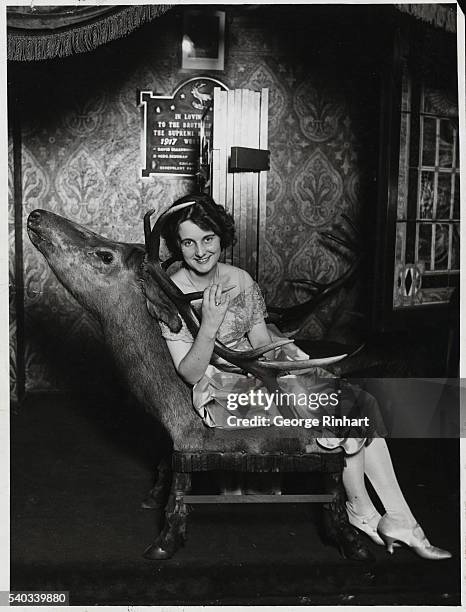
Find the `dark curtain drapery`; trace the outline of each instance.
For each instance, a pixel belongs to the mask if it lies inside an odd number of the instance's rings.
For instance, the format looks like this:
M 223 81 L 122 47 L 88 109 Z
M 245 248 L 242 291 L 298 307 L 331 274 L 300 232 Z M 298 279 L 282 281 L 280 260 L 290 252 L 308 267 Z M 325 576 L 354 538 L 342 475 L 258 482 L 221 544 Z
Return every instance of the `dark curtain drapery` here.
M 101 45 L 129 34 L 141 25 L 166 13 L 173 5 L 114 6 L 82 7 L 68 6 L 29 6 L 7 7 L 8 44 L 8 60 L 20 61 L 41 60 L 68 56 L 72 54 L 90 51 Z
M 444 29 L 448 32 L 455 33 L 457 28 L 456 25 L 456 5 L 448 4 L 395 4 L 396 8 L 401 11 L 409 14 L 436 27 Z
M 173 5 L 160 5 L 114 6 L 20 6 L 7 8 L 8 41 L 8 59 L 18 61 L 40 60 L 66 56 L 76 53 L 90 51 L 103 44 L 129 34 L 141 25 L 166 13 Z M 397 9 L 414 17 L 449 32 L 456 32 L 456 4 L 393 4 Z

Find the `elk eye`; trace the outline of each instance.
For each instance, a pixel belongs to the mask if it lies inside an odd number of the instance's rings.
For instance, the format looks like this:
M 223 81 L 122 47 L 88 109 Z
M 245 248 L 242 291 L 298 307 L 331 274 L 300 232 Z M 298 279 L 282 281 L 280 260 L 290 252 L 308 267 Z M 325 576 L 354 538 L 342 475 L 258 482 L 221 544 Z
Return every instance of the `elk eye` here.
M 96 255 L 102 260 L 104 264 L 111 264 L 114 258 L 112 253 L 108 251 L 96 251 Z

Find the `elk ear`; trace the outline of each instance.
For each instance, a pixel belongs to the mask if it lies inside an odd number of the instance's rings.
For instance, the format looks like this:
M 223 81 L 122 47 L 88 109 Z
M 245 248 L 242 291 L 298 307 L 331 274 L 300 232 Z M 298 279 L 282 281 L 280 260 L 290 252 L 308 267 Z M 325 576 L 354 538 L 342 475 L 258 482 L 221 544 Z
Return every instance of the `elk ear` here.
M 166 324 L 173 333 L 177 333 L 181 330 L 182 322 L 177 309 L 173 303 L 154 280 L 148 271 L 146 267 L 143 268 L 143 291 L 146 298 L 146 305 L 151 316 L 160 320 Z
M 141 264 L 144 257 L 145 252 L 144 245 L 131 245 L 127 251 L 124 256 L 124 265 L 129 269 L 133 269 L 136 271 L 138 270 Z

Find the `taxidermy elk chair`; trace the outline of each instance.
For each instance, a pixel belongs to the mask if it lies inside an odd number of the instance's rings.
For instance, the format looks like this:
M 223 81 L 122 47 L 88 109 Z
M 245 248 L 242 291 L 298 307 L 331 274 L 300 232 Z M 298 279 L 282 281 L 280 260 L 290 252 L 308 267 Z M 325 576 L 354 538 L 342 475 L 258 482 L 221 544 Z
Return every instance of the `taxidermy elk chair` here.
M 148 559 L 160 560 L 170 558 L 186 538 L 186 524 L 189 507 L 192 503 L 295 502 L 324 501 L 324 527 L 329 541 L 336 545 L 346 558 L 367 561 L 373 557 L 361 541 L 359 533 L 348 522 L 345 505 L 345 495 L 341 479 L 344 457 L 341 449 L 327 450 L 320 447 L 304 428 L 297 427 L 287 428 L 286 437 L 276 428 L 256 428 L 237 430 L 227 430 L 206 427 L 200 418 L 194 429 L 192 419 L 188 436 L 173 439 L 173 454 L 159 464 L 157 482 L 151 493 L 154 508 L 165 509 L 165 518 L 162 530 L 155 541 L 143 554 Z M 181 327 L 180 315 L 194 338 L 197 334 L 200 322 L 191 305 L 191 301 L 202 298 L 202 292 L 183 294 L 170 278 L 167 270 L 174 262 L 173 257 L 161 263 L 159 254 L 161 227 L 167 215 L 185 205 L 181 205 L 162 213 L 151 230 L 150 217 L 154 211 L 149 211 L 144 218 L 146 249 L 142 275 L 144 292 L 150 314 L 166 323 L 175 334 Z M 325 491 L 323 495 L 286 495 L 208 496 L 190 495 L 192 473 L 219 470 L 243 472 L 307 472 L 318 471 L 322 473 Z M 278 388 L 277 377 L 285 372 L 304 370 L 319 365 L 319 358 L 296 362 L 265 361 L 258 359 L 265 353 L 290 341 L 283 339 L 261 348 L 242 351 L 232 350 L 216 340 L 214 355 L 228 362 L 235 370 L 251 374 L 261 380 L 272 394 Z M 291 311 L 291 316 L 304 318 L 316 304 L 351 280 L 357 265 L 357 261 L 343 277 L 328 285 L 312 282 L 313 294 L 308 302 Z M 325 237 L 347 246 L 352 246 L 336 235 L 329 234 Z M 275 316 L 287 321 L 286 309 L 275 309 Z

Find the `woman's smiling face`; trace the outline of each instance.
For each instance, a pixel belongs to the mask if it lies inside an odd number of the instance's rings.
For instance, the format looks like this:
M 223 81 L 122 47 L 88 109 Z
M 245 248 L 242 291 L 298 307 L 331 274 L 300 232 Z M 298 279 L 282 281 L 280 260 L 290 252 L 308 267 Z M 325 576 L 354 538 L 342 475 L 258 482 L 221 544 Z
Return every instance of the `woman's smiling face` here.
M 181 252 L 184 260 L 188 267 L 198 274 L 204 275 L 210 272 L 216 265 L 221 254 L 221 246 L 220 237 L 211 230 L 204 230 L 190 220 L 186 220 L 180 224 L 178 232 Z

